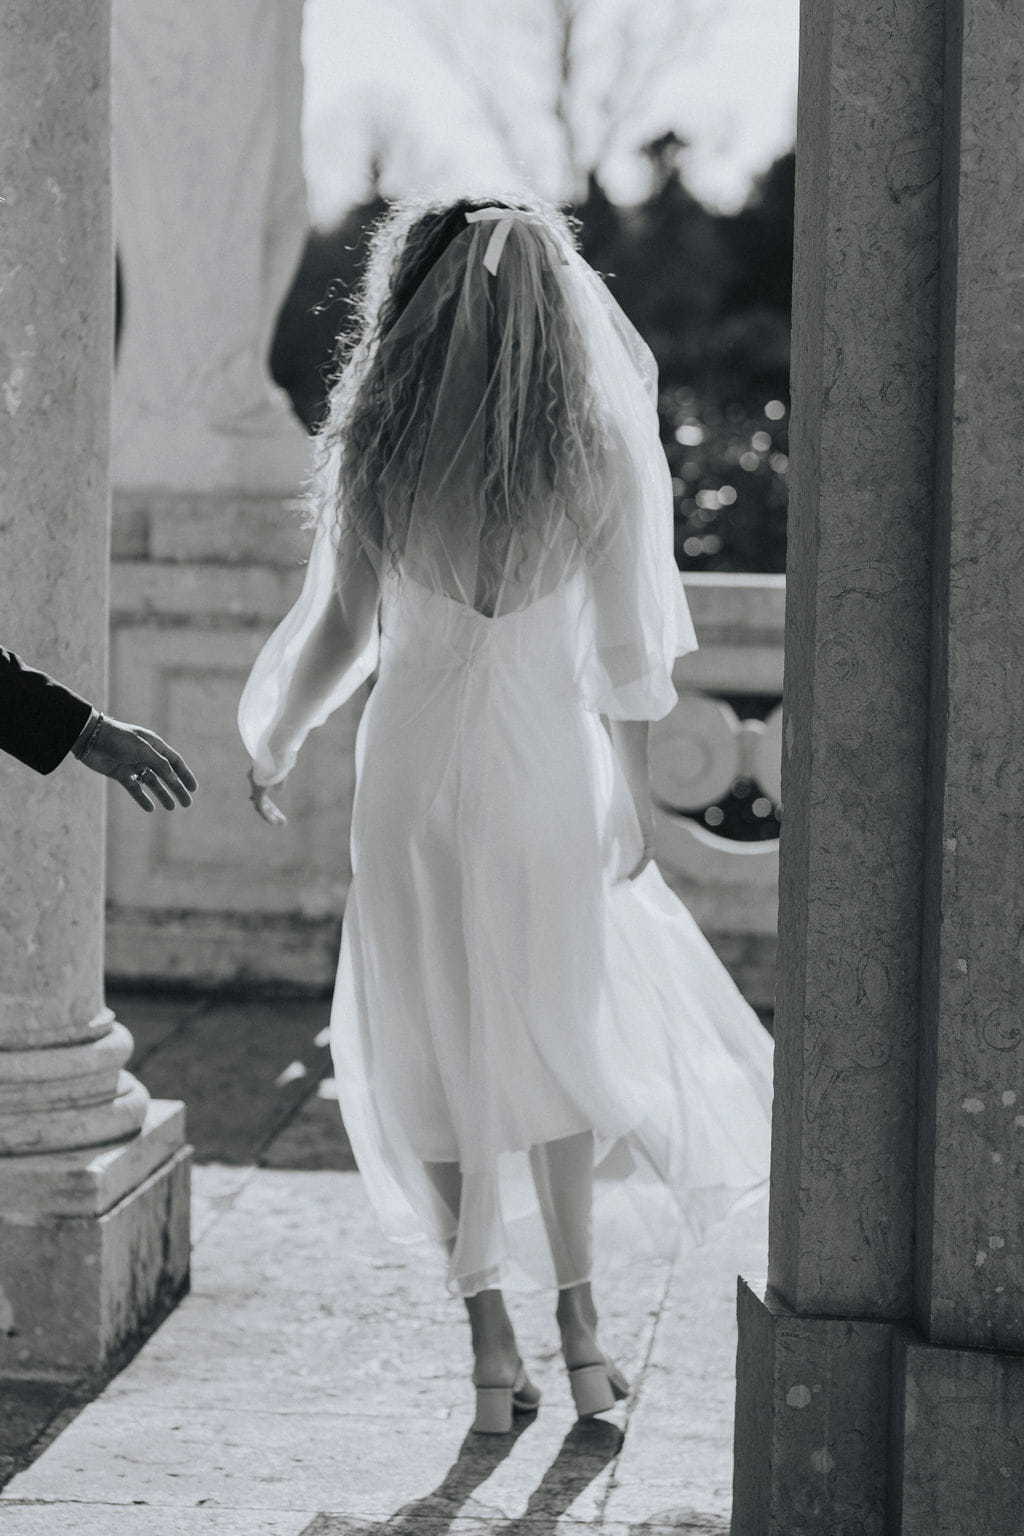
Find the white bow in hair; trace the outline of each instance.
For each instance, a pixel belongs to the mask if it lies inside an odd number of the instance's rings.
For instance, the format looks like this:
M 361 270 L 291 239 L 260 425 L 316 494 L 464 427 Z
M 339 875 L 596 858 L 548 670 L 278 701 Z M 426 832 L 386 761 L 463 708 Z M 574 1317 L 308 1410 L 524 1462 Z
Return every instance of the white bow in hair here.
M 475 223 L 490 220 L 497 221 L 484 253 L 483 265 L 492 275 L 496 275 L 503 251 L 513 223 L 517 221 L 547 227 L 546 222 L 543 218 L 527 210 L 511 209 L 499 207 L 490 207 L 466 212 L 466 223 Z M 561 256 L 562 263 L 566 265 L 566 258 Z

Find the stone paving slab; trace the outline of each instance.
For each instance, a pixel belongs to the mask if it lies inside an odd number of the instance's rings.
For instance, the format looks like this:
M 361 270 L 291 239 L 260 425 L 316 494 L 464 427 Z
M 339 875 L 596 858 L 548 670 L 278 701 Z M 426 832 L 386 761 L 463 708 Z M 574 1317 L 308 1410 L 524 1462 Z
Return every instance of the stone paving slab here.
M 442 1265 L 431 1246 L 395 1244 L 384 1239 L 357 1174 L 328 1171 L 295 1172 L 259 1168 L 247 1178 L 221 1220 L 212 1226 L 194 1255 L 192 1289 L 194 1294 L 239 1297 L 248 1293 L 268 1294 L 298 1290 L 331 1298 L 342 1284 L 350 1294 L 355 1281 L 357 1291 L 375 1303 L 385 1293 L 402 1300 L 401 1289 L 408 1284 L 429 1304 L 436 1295 L 444 1298 Z M 201 1184 L 205 1170 L 196 1169 L 197 1183 Z
M 454 1328 L 461 1344 L 446 1368 L 460 1384 L 467 1373 L 468 1339 L 461 1302 L 446 1293 L 441 1262 L 430 1245 L 398 1245 L 383 1237 L 357 1174 L 291 1173 L 261 1168 L 248 1180 L 224 1216 L 208 1232 L 193 1257 L 192 1299 L 218 1301 L 229 1328 L 231 1310 L 242 1309 L 255 1326 L 258 1315 L 269 1312 L 263 1331 L 280 1326 L 299 1352 L 306 1327 L 317 1330 L 316 1343 L 345 1328 L 362 1332 L 386 1354 L 394 1347 L 414 1348 L 417 1331 Z M 645 1356 L 646 1340 L 658 1312 L 667 1276 L 665 1266 L 634 1266 L 605 1277 L 595 1285 L 608 1351 L 617 1356 L 627 1373 L 636 1370 Z M 531 1369 L 559 1359 L 552 1298 L 543 1294 L 510 1295 L 509 1306 Z M 146 1348 L 155 1359 L 176 1337 L 178 1311 Z M 207 1170 L 195 1170 L 196 1186 L 202 1190 Z M 446 1360 L 439 1346 L 434 1357 Z M 131 1369 L 142 1368 L 145 1355 Z
M 558 1518 L 525 1516 L 509 1521 L 471 1515 L 454 1517 L 425 1515 L 414 1506 L 409 1512 L 399 1512 L 385 1523 L 356 1521 L 334 1514 L 320 1514 L 299 1536 L 582 1536 L 588 1532 L 600 1530 L 601 1536 L 729 1536 L 729 1522 L 691 1510 L 676 1508 L 667 1509 L 638 1524 L 601 1521 L 599 1526 L 566 1517 Z
M 261 1166 L 295 1169 L 355 1171 L 356 1163 L 341 1117 L 333 1078 L 325 1078 L 319 1083 L 318 1088 L 302 1105 L 293 1118 L 278 1135 L 260 1159 Z
M 451 1385 L 452 1372 L 462 1367 L 468 1376 L 470 1357 L 463 1324 L 455 1317 L 446 1328 L 402 1329 L 395 1341 L 382 1341 L 380 1332 L 349 1325 L 331 1311 L 289 1310 L 281 1298 L 253 1298 L 226 1311 L 222 1303 L 199 1297 L 167 1321 L 159 1334 L 159 1349 L 145 1350 L 110 1384 L 105 1397 L 109 1402 L 139 1403 L 172 1411 L 188 1409 L 227 1410 L 240 1401 L 248 1411 L 310 1412 L 319 1409 L 355 1418 L 415 1415 L 444 1419 L 472 1407 L 468 1385 L 458 1398 Z
M 229 1211 L 246 1184 L 255 1174 L 255 1167 L 209 1163 L 201 1166 L 193 1165 L 191 1201 L 191 1229 L 193 1248 L 196 1249 L 214 1223 Z
M 581 1523 L 600 1514 L 588 1491 L 610 1464 L 622 1438 L 610 1422 L 558 1447 L 552 1458 L 540 1420 L 523 1422 L 518 1437 L 467 1436 L 465 1420 L 339 1418 L 327 1412 L 266 1414 L 247 1410 L 173 1412 L 117 1403 L 83 1411 L 38 1462 L 12 1481 L 0 1505 L 5 1517 L 9 1501 L 37 1501 L 191 1509 L 201 1505 L 283 1512 L 296 1509 L 336 1512 L 356 1521 L 384 1521 L 415 1501 L 419 1517 L 451 1518 L 463 1510 L 493 1521 L 530 1514 L 537 1520 L 571 1514 Z
M 589 1425 L 575 1425 L 547 1296 L 512 1298 L 523 1353 L 546 1397 L 537 1418 L 520 1420 L 518 1436 L 491 1440 L 466 1434 L 472 1409 L 468 1339 L 461 1304 L 439 1290 L 439 1272 L 424 1276 L 421 1251 L 390 1244 L 380 1233 L 355 1174 L 251 1171 L 228 1203 L 223 1198 L 225 1169 L 197 1168 L 197 1192 L 223 1195 L 195 1251 L 197 1288 L 110 1386 L 7 1491 L 0 1510 L 22 1522 L 36 1515 L 22 1500 L 44 1500 L 54 1525 L 22 1527 L 77 1536 L 160 1527 L 94 1523 L 96 1508 L 181 1520 L 166 1532 L 205 1530 L 192 1517 L 249 1510 L 305 1512 L 306 1525 L 264 1528 L 300 1532 L 320 1513 L 319 1536 L 386 1529 L 431 1536 L 431 1526 L 463 1536 L 492 1531 L 538 1536 L 583 1530 L 706 1533 L 727 1531 L 735 1274 L 760 1259 L 764 1211 L 749 1212 L 695 1253 L 681 1255 L 665 1299 L 665 1270 L 624 1270 L 597 1288 L 609 1347 L 640 1383 L 635 1403 Z
M 484 1516 L 432 1517 L 415 1510 L 408 1517 L 398 1514 L 386 1523 L 352 1521 L 346 1517 L 329 1514 L 321 1514 L 300 1536 L 586 1536 L 587 1532 L 599 1529 L 603 1536 L 633 1536 L 631 1529 L 620 1524 L 595 1526 L 570 1519 L 528 1518 L 496 1521 Z M 710 1536 L 720 1536 L 717 1527 Z M 663 1527 L 655 1535 L 662 1536 Z
M 630 1418 L 629 1432 L 605 1509 L 608 1520 L 642 1524 L 654 1510 L 691 1509 L 706 1521 L 723 1521 L 727 1531 L 731 1504 L 733 1415 L 735 1393 L 736 1275 L 764 1269 L 767 1246 L 767 1200 L 762 1200 L 714 1230 L 704 1246 L 679 1252 L 657 1325 L 641 1392 Z
M 4 1512 L 3 1536 L 123 1536 L 582 1536 L 594 1527 L 570 1520 L 528 1519 L 511 1521 L 481 1517 L 424 1516 L 415 1511 L 408 1522 L 396 1516 L 386 1522 L 356 1520 L 344 1515 L 304 1511 L 272 1512 L 255 1510 L 157 1509 L 151 1506 L 89 1506 L 67 1503 L 10 1509 Z M 728 1536 L 728 1528 L 717 1525 L 653 1525 L 640 1528 L 617 1524 L 600 1526 L 602 1536 L 656 1536 Z
M 3 1536 L 129 1536 L 582 1536 L 595 1527 L 568 1519 L 540 1519 L 494 1520 L 482 1517 L 412 1516 L 414 1524 L 395 1516 L 386 1522 L 354 1520 L 347 1516 L 304 1511 L 270 1512 L 257 1510 L 159 1509 L 149 1506 L 86 1505 L 67 1503 L 16 1507 L 4 1511 Z M 602 1523 L 601 1536 L 712 1536 L 728 1536 L 728 1525 L 692 1520 L 685 1511 L 667 1511 L 665 1517 L 641 1526 Z
M 443 1291 L 440 1264 L 425 1272 L 424 1251 L 391 1244 L 381 1234 L 356 1174 L 290 1173 L 268 1169 L 252 1172 L 208 1224 L 194 1254 L 196 1288 L 99 1399 L 84 1410 L 43 1457 L 10 1485 L 6 1498 L 195 1506 L 204 1498 L 216 1505 L 323 1510 L 379 1522 L 413 1497 L 440 1500 L 448 1520 L 471 1499 L 477 1519 L 544 1518 L 548 1529 L 568 1511 L 578 1523 L 597 1520 L 622 1432 L 609 1418 L 578 1432 L 547 1295 L 512 1298 L 523 1354 L 545 1396 L 542 1414 L 523 1421 L 516 1441 L 466 1438 L 472 1411 L 471 1357 L 463 1307 Z M 624 1271 L 598 1289 L 609 1347 L 632 1373 L 645 1359 L 665 1286 L 665 1270 Z M 225 1169 L 196 1168 L 199 1201 L 224 1189 Z
M 426 1250 L 390 1244 L 381 1234 L 357 1175 L 301 1174 L 255 1171 L 198 1245 L 194 1255 L 192 1293 L 107 1389 L 107 1399 L 131 1396 L 164 1406 L 223 1406 L 240 1398 L 252 1407 L 282 1405 L 301 1410 L 316 1402 L 330 1403 L 333 1411 L 402 1413 L 421 1409 L 423 1396 L 435 1396 L 444 1412 L 467 1413 L 471 1405 L 469 1336 L 461 1303 L 445 1293 L 439 1263 L 428 1267 Z M 664 1271 L 623 1271 L 597 1287 L 608 1348 L 631 1373 L 643 1362 L 665 1281 Z M 570 1398 L 558 1351 L 550 1297 L 510 1297 L 525 1359 L 549 1398 L 568 1407 Z M 201 1166 L 193 1174 L 199 1200 L 211 1183 L 218 1185 L 225 1170 Z
M 107 1504 L 67 1503 L 1 1507 L 0 1524 L 4 1536 L 305 1536 L 316 1516 L 308 1511 L 270 1512 L 254 1510 L 159 1509 L 149 1505 L 120 1506 Z
M 44 1432 L 64 1413 L 75 1406 L 79 1400 L 73 1388 L 60 1383 L 27 1380 L 21 1381 L 4 1381 L 0 1425 L 0 1486 L 12 1475 L 30 1449 L 41 1443 Z
M 664 1266 L 627 1268 L 595 1285 L 606 1346 L 638 1386 L 636 1397 L 604 1419 L 576 1425 L 548 1294 L 509 1298 L 524 1358 L 545 1396 L 540 1414 L 519 1421 L 515 1437 L 471 1436 L 471 1357 L 463 1307 L 444 1292 L 441 1263 L 429 1248 L 394 1245 L 382 1236 L 356 1173 L 213 1164 L 194 1169 L 194 1290 L 131 1363 L 9 1487 L 0 1502 L 2 1536 L 364 1536 L 575 1536 L 590 1530 L 613 1536 L 725 1536 L 729 1522 L 736 1273 L 763 1269 L 765 1210 L 758 1207 L 718 1229 L 704 1249 L 682 1253 L 671 1276 Z M 333 1120 L 311 1116 L 307 1099 L 303 1145 L 334 1134 Z

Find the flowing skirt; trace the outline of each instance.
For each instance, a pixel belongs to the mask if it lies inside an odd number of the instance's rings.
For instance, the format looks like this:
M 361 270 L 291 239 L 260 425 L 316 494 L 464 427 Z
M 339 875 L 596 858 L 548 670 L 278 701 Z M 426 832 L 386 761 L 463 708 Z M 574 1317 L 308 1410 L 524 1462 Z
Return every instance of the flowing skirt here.
M 386 1231 L 398 1240 L 432 1239 L 449 1248 L 448 1283 L 456 1293 L 572 1285 L 621 1263 L 671 1255 L 681 1234 L 699 1242 L 710 1224 L 764 1191 L 769 1165 L 772 1041 L 693 919 L 653 866 L 628 882 L 642 840 L 632 803 L 604 726 L 576 697 L 561 647 L 557 599 L 495 621 L 409 583 L 383 629 L 380 676 L 360 723 L 352 839 L 353 877 L 345 917 L 330 1031 L 342 1114 L 365 1185 Z M 591 1200 L 577 1175 L 581 1154 L 592 1169 L 592 1209 L 566 1209 L 563 1169 L 576 1164 L 573 1201 Z

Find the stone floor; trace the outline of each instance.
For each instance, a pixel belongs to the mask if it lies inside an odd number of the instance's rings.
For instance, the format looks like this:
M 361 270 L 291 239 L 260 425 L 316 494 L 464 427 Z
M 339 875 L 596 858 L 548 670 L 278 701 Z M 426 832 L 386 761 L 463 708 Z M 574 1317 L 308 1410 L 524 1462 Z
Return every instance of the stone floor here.
M 634 1381 L 634 1395 L 612 1415 L 582 1424 L 574 1420 L 547 1297 L 512 1298 L 523 1357 L 544 1395 L 541 1410 L 506 1437 L 472 1436 L 469 1339 L 460 1304 L 445 1296 L 436 1259 L 422 1248 L 401 1248 L 382 1239 L 364 1198 L 331 1092 L 323 1002 L 157 999 L 127 993 L 111 999 L 138 1039 L 137 1070 L 155 1096 L 185 1096 L 197 1149 L 193 1202 L 193 1291 L 126 1368 L 90 1404 L 23 1402 L 10 1436 L 37 1434 L 36 1458 L 10 1480 L 0 1500 L 3 1536 L 427 1536 L 563 1536 L 590 1530 L 617 1536 L 726 1533 L 729 1523 L 736 1275 L 764 1270 L 765 1209 L 753 1207 L 667 1269 L 626 1268 L 598 1289 L 605 1343 Z

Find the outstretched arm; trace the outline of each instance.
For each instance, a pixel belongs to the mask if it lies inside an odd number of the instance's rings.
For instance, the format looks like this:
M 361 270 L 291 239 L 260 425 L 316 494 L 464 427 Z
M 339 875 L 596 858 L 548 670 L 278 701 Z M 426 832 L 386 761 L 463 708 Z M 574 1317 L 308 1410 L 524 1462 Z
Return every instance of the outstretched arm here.
M 109 718 L 76 693 L 38 670 L 29 667 L 15 654 L 0 647 L 0 748 L 42 774 L 49 774 L 70 752 L 88 767 L 121 783 L 140 807 L 149 812 L 155 808 L 146 791 L 169 810 L 176 802 L 188 807 L 197 782 L 189 767 L 177 752 L 152 730 Z
M 0 648 L 0 748 L 41 774 L 50 774 L 64 758 L 92 717 L 93 711 L 88 701 L 44 673 L 29 666 L 13 652 Z

